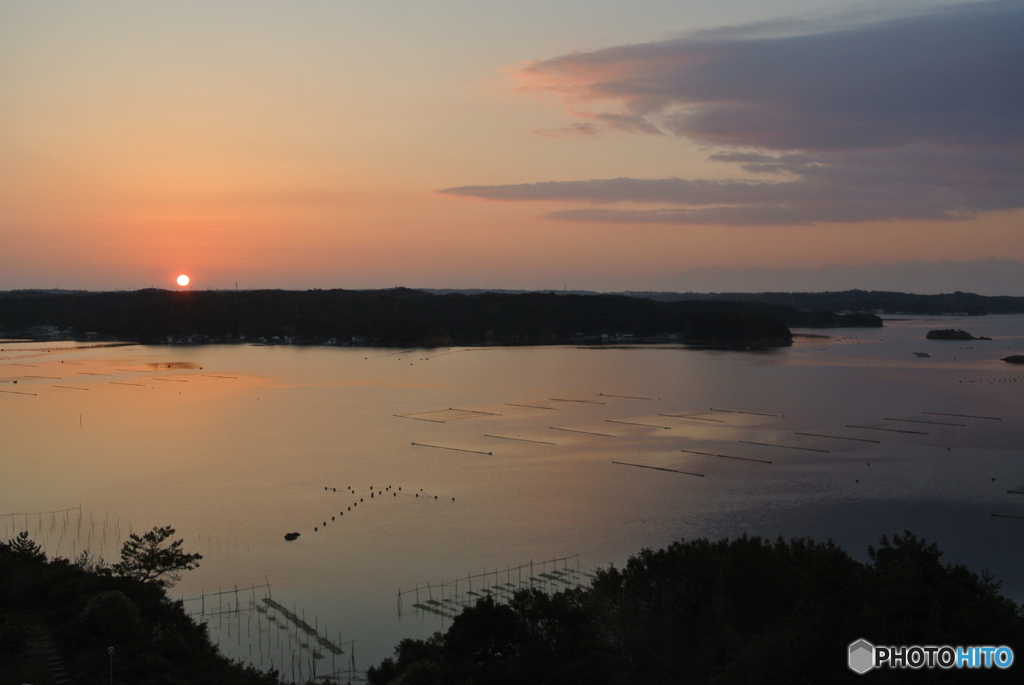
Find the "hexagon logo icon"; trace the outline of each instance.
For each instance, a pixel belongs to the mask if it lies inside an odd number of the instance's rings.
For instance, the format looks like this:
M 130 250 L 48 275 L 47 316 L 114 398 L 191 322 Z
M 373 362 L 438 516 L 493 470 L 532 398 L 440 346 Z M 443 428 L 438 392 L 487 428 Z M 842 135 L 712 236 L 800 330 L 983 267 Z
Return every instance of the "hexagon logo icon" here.
M 849 645 L 848 660 L 848 664 L 850 669 L 859 674 L 863 674 L 870 670 L 874 667 L 874 646 L 865 640 L 859 639 Z

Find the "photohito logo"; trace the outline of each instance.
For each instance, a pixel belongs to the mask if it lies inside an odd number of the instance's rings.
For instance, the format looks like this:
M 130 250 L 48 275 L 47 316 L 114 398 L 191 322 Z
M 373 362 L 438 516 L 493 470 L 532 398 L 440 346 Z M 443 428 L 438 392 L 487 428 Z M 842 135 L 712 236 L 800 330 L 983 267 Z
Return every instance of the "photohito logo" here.
M 850 643 L 848 650 L 848 664 L 850 669 L 859 674 L 863 674 L 874 668 L 940 668 L 944 669 L 957 668 L 994 668 L 1005 669 L 1010 667 L 1015 659 L 1012 649 L 1006 646 L 973 646 L 969 647 L 935 646 L 875 646 L 863 639 Z

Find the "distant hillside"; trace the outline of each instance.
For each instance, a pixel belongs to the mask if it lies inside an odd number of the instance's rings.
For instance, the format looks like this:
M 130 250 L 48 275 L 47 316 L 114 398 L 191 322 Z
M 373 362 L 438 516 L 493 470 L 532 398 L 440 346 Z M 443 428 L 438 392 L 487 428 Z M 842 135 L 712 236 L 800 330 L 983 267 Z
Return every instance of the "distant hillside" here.
M 37 337 L 74 332 L 76 337 L 86 333 L 150 343 L 172 342 L 226 342 L 240 339 L 303 343 L 325 342 L 388 345 L 493 344 L 546 344 L 564 342 L 637 342 L 670 341 L 709 345 L 746 346 L 787 344 L 792 340 L 788 326 L 882 325 L 876 316 L 838 316 L 828 311 L 804 312 L 772 303 L 689 301 L 664 302 L 618 295 L 558 296 L 548 293 L 459 295 L 436 295 L 404 288 L 374 291 L 168 291 L 152 289 L 127 292 L 85 293 L 50 293 L 27 291 L 0 296 L 0 332 L 29 332 Z
M 727 292 L 715 293 L 652 291 L 625 291 L 614 294 L 666 302 L 683 301 L 710 301 L 755 302 L 782 305 L 802 311 L 869 312 L 892 314 L 926 314 L 930 315 L 963 314 L 971 315 L 1024 313 L 1024 297 L 1012 296 L 986 296 L 963 292 L 944 294 L 926 295 L 881 291 L 848 290 L 839 292 Z M 483 290 L 426 290 L 431 293 L 444 294 L 452 293 L 475 294 L 489 292 Z M 551 291 L 559 295 L 598 295 L 591 291 Z M 528 291 L 490 291 L 512 294 Z
M 962 292 L 932 295 L 922 295 L 894 292 L 851 290 L 840 292 L 798 293 L 777 292 L 771 293 L 716 293 L 708 294 L 688 293 L 628 292 L 623 294 L 638 297 L 646 297 L 660 301 L 704 300 L 709 301 L 740 301 L 759 302 L 789 306 L 801 310 L 821 310 L 859 312 L 873 312 L 891 314 L 925 314 L 929 315 L 962 314 L 975 315 L 1024 313 L 1024 297 L 1008 296 L 986 296 Z

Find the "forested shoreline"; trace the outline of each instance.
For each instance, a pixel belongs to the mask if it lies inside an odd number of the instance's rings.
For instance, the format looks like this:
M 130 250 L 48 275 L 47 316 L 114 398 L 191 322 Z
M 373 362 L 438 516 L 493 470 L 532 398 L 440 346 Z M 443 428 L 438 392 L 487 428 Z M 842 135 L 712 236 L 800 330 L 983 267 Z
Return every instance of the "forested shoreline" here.
M 793 340 L 789 327 L 881 326 L 881 319 L 871 314 L 837 314 L 826 311 L 801 311 L 787 306 L 753 302 L 659 301 L 614 295 L 557 295 L 553 293 L 440 295 L 400 288 L 374 291 L 317 290 L 207 291 L 169 291 L 153 289 L 125 292 L 85 293 L 50 293 L 32 290 L 0 296 L 0 335 L 93 337 L 161 344 L 193 336 L 192 342 L 287 341 L 294 344 L 353 344 L 392 346 L 436 345 L 498 345 L 656 342 L 747 347 L 788 345 Z

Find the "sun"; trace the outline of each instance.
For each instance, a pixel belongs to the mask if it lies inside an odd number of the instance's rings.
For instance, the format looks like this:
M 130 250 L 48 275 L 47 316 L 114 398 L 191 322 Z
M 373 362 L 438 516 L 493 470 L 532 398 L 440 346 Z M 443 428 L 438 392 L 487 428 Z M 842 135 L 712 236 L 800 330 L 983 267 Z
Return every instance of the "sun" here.
M 188 286 L 191 280 L 189 276 L 184 274 L 182 274 L 176 277 L 176 282 L 178 286 L 184 287 Z

